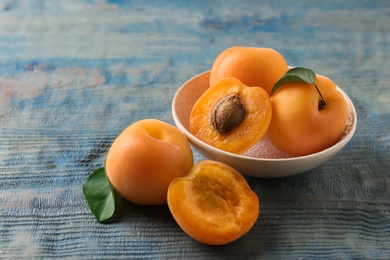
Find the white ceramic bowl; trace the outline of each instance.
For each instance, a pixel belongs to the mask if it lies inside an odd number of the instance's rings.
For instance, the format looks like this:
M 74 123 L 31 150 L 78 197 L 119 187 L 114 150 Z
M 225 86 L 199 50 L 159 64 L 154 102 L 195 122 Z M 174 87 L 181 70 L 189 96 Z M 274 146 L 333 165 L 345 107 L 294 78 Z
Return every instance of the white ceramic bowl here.
M 344 95 L 349 107 L 350 113 L 344 134 L 336 144 L 329 148 L 318 153 L 297 157 L 292 157 L 283 153 L 274 147 L 266 137 L 264 137 L 246 153 L 239 155 L 224 151 L 211 146 L 200 140 L 190 133 L 189 128 L 189 121 L 190 113 L 194 104 L 209 86 L 209 78 L 210 72 L 207 71 L 192 78 L 183 84 L 176 93 L 173 99 L 172 106 L 173 117 L 177 128 L 185 134 L 192 145 L 197 151 L 207 158 L 225 163 L 231 166 L 244 175 L 249 176 L 263 178 L 275 178 L 289 176 L 305 172 L 322 164 L 331 158 L 343 148 L 351 139 L 356 129 L 357 120 L 355 107 L 347 95 L 337 86 L 338 90 Z

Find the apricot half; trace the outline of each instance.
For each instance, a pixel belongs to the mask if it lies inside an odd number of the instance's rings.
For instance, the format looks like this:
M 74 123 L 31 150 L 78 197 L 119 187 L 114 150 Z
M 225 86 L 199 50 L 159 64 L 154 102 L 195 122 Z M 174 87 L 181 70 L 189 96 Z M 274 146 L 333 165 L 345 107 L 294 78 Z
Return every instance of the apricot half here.
M 240 154 L 246 151 L 261 139 L 266 132 L 270 123 L 272 115 L 272 109 L 269 97 L 266 91 L 259 87 L 248 87 L 237 79 L 233 78 L 225 78 L 206 90 L 193 106 L 190 116 L 190 132 L 199 139 L 210 145 L 225 151 Z
M 260 210 L 260 203 L 257 195 L 253 192 L 243 176 L 238 172 L 229 166 L 219 162 L 208 160 L 204 160 L 195 164 L 187 176 L 178 178 L 172 181 L 169 187 L 167 198 L 169 208 L 174 218 L 178 224 L 188 235 L 202 243 L 213 245 L 220 245 L 229 243 L 239 238 L 248 232 L 257 220 Z
M 272 144 L 280 150 L 288 154 L 295 156 L 303 156 L 318 152 L 330 147 L 338 141 L 342 134 L 346 126 L 348 117 L 348 105 L 344 97 L 341 92 L 337 90 L 335 83 L 330 79 L 324 76 L 316 74 L 316 84 L 326 103 L 326 105 L 323 109 L 319 109 L 318 101 L 320 100 L 319 94 L 314 85 L 303 83 L 288 84 L 280 88 L 272 95 L 271 99 L 273 114 L 271 123 L 268 130 L 267 134 Z
M 178 177 L 185 176 L 190 170 L 193 165 L 193 159 L 191 147 L 185 136 L 178 129 L 167 123 L 154 119 L 145 119 L 134 123 L 128 127 L 116 138 L 108 152 L 106 163 L 106 173 L 109 180 L 117 192 L 129 201 L 139 204 L 151 205 L 162 204 L 166 204 L 168 186 L 172 180 Z
M 266 90 L 269 95 L 273 86 L 279 79 L 282 76 L 287 72 L 288 66 L 283 56 L 275 50 L 270 48 L 248 47 L 235 46 L 224 50 L 216 58 L 212 66 L 210 74 L 210 86 L 212 86 L 222 79 L 228 77 L 235 77 L 248 86 L 256 86 L 261 87 Z

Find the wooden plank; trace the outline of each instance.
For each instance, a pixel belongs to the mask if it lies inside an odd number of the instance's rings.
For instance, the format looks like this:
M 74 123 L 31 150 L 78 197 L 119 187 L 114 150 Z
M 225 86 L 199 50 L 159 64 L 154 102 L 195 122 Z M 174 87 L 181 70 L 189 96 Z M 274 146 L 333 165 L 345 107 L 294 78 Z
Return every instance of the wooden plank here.
M 390 259 L 390 129 L 390 26 L 390 6 L 387 1 L 324 1 L 320 2 L 262 1 L 191 1 L 185 2 L 163 0 L 151 4 L 141 1 L 15 1 L 0 4 L 0 259 L 63 258 L 90 259 L 148 258 L 161 259 L 167 258 L 276 259 Z M 151 117 L 172 123 L 171 102 L 174 94 L 181 84 L 196 74 L 209 69 L 216 55 L 224 49 L 235 45 L 272 47 L 282 53 L 290 65 L 310 67 L 318 73 L 331 77 L 352 98 L 358 113 L 358 127 L 354 138 L 336 157 L 316 169 L 293 177 L 267 180 L 248 178 L 248 182 L 261 199 L 261 215 L 252 230 L 242 238 L 226 246 L 216 247 L 205 246 L 188 237 L 174 221 L 166 205 L 150 207 L 138 206 L 120 199 L 121 212 L 112 224 L 99 224 L 89 210 L 83 196 L 81 186 L 92 171 L 102 165 L 112 141 L 127 126 L 136 120 Z M 195 150 L 195 162 L 204 159 Z

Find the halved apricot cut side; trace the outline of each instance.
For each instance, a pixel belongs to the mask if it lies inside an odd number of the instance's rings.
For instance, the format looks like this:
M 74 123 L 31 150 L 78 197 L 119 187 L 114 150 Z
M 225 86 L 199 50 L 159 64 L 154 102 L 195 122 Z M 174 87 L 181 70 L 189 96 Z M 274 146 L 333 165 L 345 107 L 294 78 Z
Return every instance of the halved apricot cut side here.
M 259 87 L 248 87 L 236 78 L 225 78 L 220 81 L 206 90 L 193 106 L 190 116 L 190 132 L 196 137 L 206 143 L 219 149 L 229 152 L 239 154 L 244 153 L 264 136 L 270 124 L 272 115 L 272 108 L 269 96 L 265 90 Z
M 208 160 L 203 160 L 194 165 L 187 176 L 174 179 L 169 186 L 167 198 L 169 208 L 174 218 L 178 224 L 189 236 L 202 243 L 212 245 L 220 245 L 229 243 L 238 239 L 248 232 L 253 226 L 259 216 L 260 208 L 260 203 L 257 195 L 253 192 L 243 176 L 231 167 L 225 164 L 219 162 Z

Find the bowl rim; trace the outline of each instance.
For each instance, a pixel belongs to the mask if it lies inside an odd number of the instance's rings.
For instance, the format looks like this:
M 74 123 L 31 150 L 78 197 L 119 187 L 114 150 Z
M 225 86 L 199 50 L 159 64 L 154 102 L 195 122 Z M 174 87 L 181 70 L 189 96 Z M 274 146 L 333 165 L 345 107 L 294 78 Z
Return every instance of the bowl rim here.
M 197 138 L 188 130 L 184 126 L 179 119 L 176 110 L 176 106 L 179 94 L 185 88 L 188 83 L 198 77 L 204 76 L 204 74 L 209 74 L 211 70 L 207 70 L 196 75 L 192 77 L 182 84 L 175 94 L 173 98 L 171 107 L 172 111 L 173 118 L 179 130 L 183 131 L 184 133 L 191 143 L 195 143 L 195 145 L 200 146 L 198 145 L 205 146 L 210 150 L 220 153 L 222 155 L 236 158 L 237 159 L 243 159 L 252 161 L 265 162 L 273 162 L 277 163 L 282 162 L 290 162 L 320 157 L 325 156 L 332 151 L 337 147 L 343 148 L 352 138 L 356 130 L 357 124 L 357 115 L 356 110 L 353 103 L 347 94 L 336 84 L 336 89 L 341 92 L 346 100 L 352 116 L 352 123 L 349 132 L 340 140 L 336 143 L 330 147 L 318 152 L 307 155 L 302 156 L 298 156 L 287 158 L 261 158 L 248 156 L 240 154 L 236 154 L 219 149 L 208 144 L 202 141 Z

